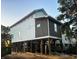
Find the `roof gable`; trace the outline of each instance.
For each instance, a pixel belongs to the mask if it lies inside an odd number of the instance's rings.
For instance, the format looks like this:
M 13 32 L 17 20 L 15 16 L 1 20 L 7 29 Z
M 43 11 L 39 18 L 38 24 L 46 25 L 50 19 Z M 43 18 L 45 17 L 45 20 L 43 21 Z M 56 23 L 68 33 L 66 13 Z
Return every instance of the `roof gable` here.
M 33 11 L 27 15 L 17 22 L 11 26 L 9 27 L 11 28 L 25 20 L 27 20 L 25 19 L 36 13 L 37 12 L 41 11 L 45 14 L 47 15 L 47 14 L 43 8 L 42 9 L 38 9 Z

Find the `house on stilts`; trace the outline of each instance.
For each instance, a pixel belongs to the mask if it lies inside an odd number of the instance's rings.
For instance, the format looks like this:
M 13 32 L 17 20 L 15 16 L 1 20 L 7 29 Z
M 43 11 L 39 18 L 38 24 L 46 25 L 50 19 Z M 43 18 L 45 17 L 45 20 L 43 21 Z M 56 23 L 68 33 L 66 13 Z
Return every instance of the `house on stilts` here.
M 47 14 L 44 9 L 38 9 L 31 12 L 31 13 L 26 16 L 16 23 L 14 24 L 10 27 L 11 29 L 10 33 L 11 33 L 13 37 L 12 38 L 12 51 L 17 52 L 31 52 L 35 53 L 48 54 L 52 54 L 52 52 L 56 50 L 59 51 L 60 51 L 61 48 L 58 48 L 61 47 L 56 44 L 60 44 L 61 40 L 61 27 L 62 23 L 56 20 L 52 17 Z M 57 45 L 58 47 L 56 47 Z

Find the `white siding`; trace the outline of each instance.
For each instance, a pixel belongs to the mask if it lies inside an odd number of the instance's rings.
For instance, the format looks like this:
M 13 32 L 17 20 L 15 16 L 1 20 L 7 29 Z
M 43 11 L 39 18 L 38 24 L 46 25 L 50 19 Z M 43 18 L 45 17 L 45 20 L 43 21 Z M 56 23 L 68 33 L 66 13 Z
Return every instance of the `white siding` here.
M 22 41 L 31 40 L 35 38 L 35 22 L 34 18 L 45 16 L 43 12 L 39 11 L 41 12 L 38 12 L 34 14 L 22 22 L 18 24 L 11 28 L 11 32 L 9 33 L 13 34 L 12 42 L 17 42 Z
M 65 44 L 70 44 L 69 40 L 67 39 L 66 34 L 62 34 L 62 43 Z

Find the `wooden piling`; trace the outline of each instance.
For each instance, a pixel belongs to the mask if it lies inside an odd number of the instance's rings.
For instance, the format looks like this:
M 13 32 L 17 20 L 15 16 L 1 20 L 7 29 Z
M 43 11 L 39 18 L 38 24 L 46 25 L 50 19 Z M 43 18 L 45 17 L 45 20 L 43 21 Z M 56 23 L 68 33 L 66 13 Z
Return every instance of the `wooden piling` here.
M 48 45 L 49 55 L 51 55 L 51 47 L 50 42 L 50 38 L 48 38 Z
M 32 52 L 32 39 L 30 42 L 30 52 Z
M 45 45 L 45 54 L 47 54 L 47 45 Z
M 35 53 L 37 53 L 37 41 L 35 44 Z
M 43 45 L 43 41 L 41 40 L 40 44 L 40 48 L 41 54 L 43 54 L 43 50 L 42 45 Z

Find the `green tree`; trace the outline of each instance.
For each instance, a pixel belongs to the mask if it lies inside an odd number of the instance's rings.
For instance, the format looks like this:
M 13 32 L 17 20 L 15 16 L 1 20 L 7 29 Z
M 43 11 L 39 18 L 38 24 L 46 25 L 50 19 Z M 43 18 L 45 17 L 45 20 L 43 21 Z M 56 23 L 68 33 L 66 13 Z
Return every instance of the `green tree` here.
M 11 35 L 9 34 L 10 28 L 8 27 L 4 27 L 6 26 L 1 25 L 1 56 L 5 56 L 7 54 L 11 53 Z
M 66 34 L 68 37 L 72 37 L 76 38 L 77 33 L 76 35 L 77 29 L 77 0 L 58 0 L 58 2 L 60 6 L 58 9 L 60 13 L 61 11 L 61 13 L 57 18 L 57 20 L 61 20 L 59 21 L 63 20 L 64 22 L 63 27 L 62 25 L 63 31 L 64 33 L 66 30 Z M 71 24 L 72 26 L 72 28 L 70 28 L 70 26 Z M 73 24 L 74 25 L 72 25 L 72 24 Z M 74 26 L 75 26 L 75 27 L 74 28 Z M 74 31 L 74 29 L 75 29 L 75 30 Z

